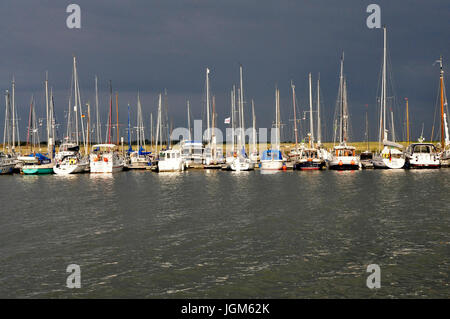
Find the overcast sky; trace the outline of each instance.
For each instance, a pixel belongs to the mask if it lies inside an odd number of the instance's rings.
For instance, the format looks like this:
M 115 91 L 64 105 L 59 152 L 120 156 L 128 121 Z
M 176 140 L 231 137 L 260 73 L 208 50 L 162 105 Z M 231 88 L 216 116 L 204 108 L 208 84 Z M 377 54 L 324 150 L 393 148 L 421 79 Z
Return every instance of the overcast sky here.
M 302 1 L 298 0 L 256 1 L 245 0 L 107 1 L 78 0 L 66 1 L 38 1 L 4 0 L 0 2 L 0 87 L 3 91 L 10 88 L 12 76 L 16 78 L 16 99 L 19 110 L 21 136 L 25 135 L 31 93 L 37 97 L 37 111 L 43 116 L 45 112 L 43 101 L 43 80 L 48 69 L 50 85 L 54 88 L 57 118 L 64 125 L 64 112 L 67 108 L 73 55 L 77 56 L 83 102 L 94 101 L 94 75 L 99 76 L 102 121 L 106 123 L 109 83 L 112 79 L 113 90 L 119 92 L 120 118 L 125 124 L 127 102 L 135 108 L 137 91 L 141 91 L 145 120 L 149 123 L 150 111 L 156 116 L 158 93 L 167 88 L 170 116 L 175 126 L 186 126 L 186 100 L 190 98 L 193 118 L 201 118 L 206 66 L 210 68 L 212 93 L 216 95 L 218 122 L 229 116 L 231 86 L 239 81 L 239 64 L 244 65 L 244 86 L 246 102 L 254 98 L 258 126 L 269 127 L 274 119 L 274 92 L 277 85 L 281 92 L 281 110 L 283 122 L 292 126 L 293 114 L 290 91 L 290 80 L 296 83 L 300 112 L 308 107 L 308 73 L 312 71 L 314 84 L 320 71 L 323 106 L 323 124 L 327 139 L 332 138 L 332 124 L 338 88 L 340 55 L 345 51 L 345 71 L 349 96 L 353 140 L 363 140 L 365 126 L 365 105 L 368 103 L 370 134 L 374 139 L 377 134 L 377 117 L 376 100 L 382 56 L 382 29 L 369 29 L 366 25 L 368 3 L 378 3 L 381 7 L 381 22 L 388 26 L 388 42 L 396 99 L 397 135 L 401 135 L 405 96 L 409 98 L 412 136 L 416 140 L 424 122 L 426 138 L 430 137 L 438 88 L 439 68 L 432 63 L 442 54 L 446 70 L 450 59 L 450 2 L 446 0 L 376 1 L 318 0 Z M 81 29 L 67 29 L 66 24 L 66 6 L 75 2 L 81 6 Z M 2 96 L 0 121 L 3 133 L 4 100 Z M 286 125 L 285 137 L 292 137 L 291 128 Z M 250 121 L 251 111 L 247 102 L 246 119 Z

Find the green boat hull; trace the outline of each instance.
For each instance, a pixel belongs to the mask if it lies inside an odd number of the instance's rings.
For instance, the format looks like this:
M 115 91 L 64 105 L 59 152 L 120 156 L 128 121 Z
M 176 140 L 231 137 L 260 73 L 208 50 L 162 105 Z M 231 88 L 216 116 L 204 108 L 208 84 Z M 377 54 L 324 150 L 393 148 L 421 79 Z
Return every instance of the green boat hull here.
M 53 174 L 53 168 L 23 168 L 22 171 L 25 174 L 29 175 L 44 174 Z

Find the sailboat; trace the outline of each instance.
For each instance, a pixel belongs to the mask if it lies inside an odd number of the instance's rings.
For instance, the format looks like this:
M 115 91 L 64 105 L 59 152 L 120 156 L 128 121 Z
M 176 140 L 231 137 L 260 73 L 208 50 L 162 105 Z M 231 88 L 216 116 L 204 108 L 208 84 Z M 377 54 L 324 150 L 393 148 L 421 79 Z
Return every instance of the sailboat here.
M 12 96 L 7 89 L 5 95 L 5 118 L 3 148 L 3 152 L 4 156 L 13 160 L 15 164 L 13 171 L 19 171 L 23 164 L 23 162 L 18 159 L 20 157 L 21 153 L 19 130 L 17 119 L 17 111 L 15 101 L 15 80 L 13 76 L 12 83 Z M 19 148 L 17 153 L 16 145 Z
M 77 173 L 82 173 L 89 169 L 89 159 L 87 156 L 83 156 L 80 151 L 79 140 L 79 129 L 78 122 L 81 120 L 83 132 L 83 141 L 85 141 L 82 107 L 80 91 L 79 89 L 78 76 L 76 62 L 76 58 L 74 55 L 73 60 L 73 68 L 71 93 L 69 101 L 67 128 L 67 133 L 63 143 L 60 146 L 58 151 L 55 156 L 55 165 L 53 168 L 54 173 L 60 175 L 65 175 Z M 71 116 L 72 110 L 72 95 L 74 99 L 73 107 L 75 122 L 75 140 L 73 140 L 72 131 L 72 120 Z M 86 146 L 84 142 L 85 150 Z
M 54 107 L 53 103 L 50 103 L 50 98 L 53 102 L 52 96 L 49 96 L 48 83 L 48 77 L 46 76 L 45 84 L 46 116 L 47 145 L 47 156 L 41 153 L 32 153 L 28 156 L 22 156 L 18 157 L 18 160 L 22 161 L 23 165 L 21 168 L 21 173 L 29 175 L 32 174 L 52 174 L 53 172 L 54 163 L 53 159 L 54 155 L 54 130 L 50 129 L 53 127 L 53 107 Z
M 217 139 L 215 129 L 215 121 L 216 117 L 215 108 L 215 96 L 212 97 L 212 113 L 210 117 L 211 107 L 210 87 L 209 78 L 210 70 L 208 67 L 206 70 L 206 105 L 207 127 L 207 134 L 206 139 L 207 139 L 204 151 L 204 169 L 220 169 L 225 161 L 223 154 L 222 149 L 217 146 Z
M 313 118 L 312 85 L 312 77 L 310 72 L 309 74 L 309 85 L 310 107 L 310 131 L 308 135 L 308 146 L 303 147 L 301 150 L 300 155 L 296 162 L 294 163 L 293 168 L 295 170 L 319 170 L 325 167 L 325 160 L 320 157 L 319 151 L 314 144 L 314 135 Z M 318 145 L 320 142 L 320 137 L 318 137 Z M 318 109 L 319 107 L 320 100 L 318 100 Z M 318 126 L 318 133 L 320 130 L 320 126 Z
M 387 61 L 386 27 L 383 28 L 384 39 L 382 79 L 380 103 L 380 116 L 379 139 L 379 143 L 384 145 L 383 151 L 373 156 L 373 162 L 374 168 L 391 169 L 400 169 L 404 167 L 405 163 L 405 156 L 401 150 L 403 146 L 395 142 L 395 133 L 393 125 L 394 121 L 393 117 L 393 113 L 391 110 L 391 119 L 392 123 L 391 132 L 391 140 L 389 140 L 388 131 L 386 128 L 387 120 L 386 112 L 387 96 L 387 81 L 386 77 Z
M 202 141 L 194 141 L 192 138 L 191 122 L 190 107 L 190 102 L 191 101 L 187 100 L 187 116 L 188 132 L 188 136 L 187 140 L 181 141 L 181 155 L 185 163 L 186 168 L 190 168 L 197 167 L 201 165 L 203 161 L 203 157 L 204 147 Z
M 131 140 L 130 133 L 131 130 L 130 125 L 130 121 L 128 118 L 128 126 L 129 124 L 128 132 L 128 136 L 129 150 L 128 148 L 129 162 L 126 168 L 133 169 L 145 169 L 151 164 L 151 160 L 150 156 L 151 152 L 145 152 L 145 138 L 143 120 L 141 103 L 139 94 L 138 92 L 137 103 L 137 124 L 136 128 L 137 138 L 137 150 L 133 151 L 131 144 Z M 130 108 L 128 105 L 128 113 Z
M 280 89 L 276 88 L 275 95 L 276 115 L 275 117 L 276 119 L 274 124 L 275 126 L 275 140 L 270 149 L 263 151 L 260 161 L 260 168 L 263 170 L 281 170 L 284 165 L 282 154 L 280 148 L 280 125 L 281 127 L 280 118 L 279 91 Z
M 369 138 L 368 119 L 368 114 L 366 109 L 366 112 L 365 120 L 366 126 L 365 135 L 367 146 L 366 151 L 365 151 L 360 154 L 360 158 L 361 166 L 362 168 L 367 169 L 373 168 L 373 161 L 372 163 L 373 158 L 373 154 L 370 150 L 369 143 Z
M 349 120 L 347 100 L 347 95 L 346 82 L 343 71 L 344 61 L 344 54 L 341 59 L 339 93 L 338 92 L 337 108 L 338 114 L 335 121 L 339 120 L 339 145 L 335 145 L 327 163 L 329 169 L 338 170 L 358 170 L 360 166 L 360 160 L 356 153 L 355 147 L 347 145 L 348 137 Z M 337 128 L 336 121 L 334 126 Z
M 118 148 L 119 142 L 118 110 L 117 93 L 116 96 L 116 111 L 117 121 L 116 125 L 117 139 L 117 145 L 111 143 L 112 138 L 111 134 L 112 124 L 112 85 L 110 80 L 110 98 L 108 118 L 108 125 L 106 143 L 100 144 L 96 144 L 92 146 L 91 151 L 89 155 L 89 163 L 90 173 L 113 173 L 118 172 L 123 170 L 124 166 L 124 159 Z
M 450 141 L 448 119 L 448 103 L 446 94 L 445 89 L 444 79 L 443 60 L 442 55 L 438 61 L 440 65 L 440 99 L 441 121 L 441 143 L 440 141 L 441 147 L 440 158 L 441 166 L 447 167 L 450 166 Z
M 239 105 L 238 104 L 239 109 L 238 111 L 239 115 L 238 117 L 239 125 L 237 129 L 237 151 L 230 165 L 230 169 L 233 171 L 248 171 L 254 169 L 254 163 L 248 158 L 245 147 L 245 132 L 244 109 L 244 104 L 243 81 L 243 75 L 242 77 L 243 70 L 241 64 L 240 69 L 240 88 L 238 89 Z
M 257 141 L 256 122 L 256 118 L 255 113 L 254 102 L 252 98 L 252 138 L 251 149 L 249 157 L 252 162 L 256 165 L 260 160 L 260 158 L 257 147 Z

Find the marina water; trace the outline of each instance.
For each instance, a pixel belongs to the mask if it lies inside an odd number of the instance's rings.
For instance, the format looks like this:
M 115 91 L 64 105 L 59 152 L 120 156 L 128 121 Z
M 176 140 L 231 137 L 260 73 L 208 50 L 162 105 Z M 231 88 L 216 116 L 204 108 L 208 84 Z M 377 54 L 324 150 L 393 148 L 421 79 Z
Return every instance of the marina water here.
M 147 171 L 131 171 L 108 175 L 80 174 L 65 176 L 1 176 L 0 181 L 2 204 L 0 216 L 0 297 L 63 298 L 248 298 L 351 298 L 408 298 L 427 297 L 450 298 L 450 219 L 449 214 L 450 170 L 389 170 L 336 172 L 332 171 L 308 172 L 292 171 L 264 174 L 260 171 L 240 172 L 226 172 L 218 170 L 192 170 L 179 173 L 154 174 Z M 378 264 L 381 269 L 381 289 L 369 289 L 366 285 L 368 264 Z M 78 264 L 81 268 L 81 289 L 66 288 L 68 264 Z

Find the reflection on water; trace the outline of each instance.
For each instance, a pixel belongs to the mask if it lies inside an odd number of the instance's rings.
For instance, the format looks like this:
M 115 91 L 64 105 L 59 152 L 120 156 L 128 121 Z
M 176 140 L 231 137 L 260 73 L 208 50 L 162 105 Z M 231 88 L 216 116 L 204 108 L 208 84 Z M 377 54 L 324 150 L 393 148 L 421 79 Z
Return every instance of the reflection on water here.
M 56 176 L 16 176 L 0 179 L 0 188 L 5 200 L 0 215 L 0 297 L 207 297 L 212 298 L 235 297 L 311 298 L 324 297 L 449 297 L 448 282 L 450 231 L 448 198 L 450 170 L 375 170 L 344 172 L 324 171 L 319 172 L 281 171 L 270 174 L 255 171 L 229 172 L 218 170 L 190 170 L 185 172 L 159 173 L 131 171 L 112 174 L 79 174 L 68 177 Z M 82 271 L 82 289 L 76 291 L 65 289 L 66 267 L 72 263 L 80 264 Z M 367 264 L 378 263 L 382 270 L 382 289 L 375 292 L 365 287 Z

